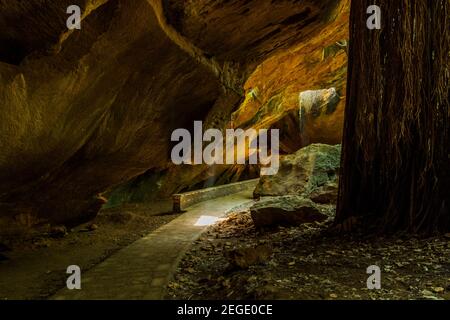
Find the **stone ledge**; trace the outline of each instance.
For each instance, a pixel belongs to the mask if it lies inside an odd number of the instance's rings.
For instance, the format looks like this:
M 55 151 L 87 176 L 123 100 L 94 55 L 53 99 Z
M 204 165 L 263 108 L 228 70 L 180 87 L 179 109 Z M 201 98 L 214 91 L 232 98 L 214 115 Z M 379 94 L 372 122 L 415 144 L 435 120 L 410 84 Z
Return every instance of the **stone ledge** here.
M 177 213 L 181 213 L 187 208 L 195 204 L 205 201 L 229 195 L 243 191 L 249 190 L 250 191 L 254 190 L 259 181 L 259 177 L 258 179 L 254 179 L 220 186 L 212 187 L 193 191 L 180 194 L 173 194 L 173 211 Z

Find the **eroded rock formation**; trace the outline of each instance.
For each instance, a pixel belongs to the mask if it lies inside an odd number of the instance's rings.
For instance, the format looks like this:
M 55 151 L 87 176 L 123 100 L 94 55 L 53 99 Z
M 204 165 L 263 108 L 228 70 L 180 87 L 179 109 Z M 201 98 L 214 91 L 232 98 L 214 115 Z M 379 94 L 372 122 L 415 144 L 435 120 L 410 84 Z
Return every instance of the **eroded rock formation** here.
M 333 192 L 336 196 L 341 155 L 341 145 L 334 146 L 322 144 L 314 144 L 301 149 L 295 153 L 282 158 L 280 164 L 280 168 L 277 174 L 272 176 L 265 176 L 261 178 L 254 192 L 255 197 L 294 195 L 302 196 L 308 198 L 312 195 L 314 198 L 319 197 L 324 192 L 328 194 Z M 318 201 L 322 203 L 327 201 Z
M 166 172 L 159 193 L 168 194 L 204 177 L 205 167 L 183 168 L 170 165 L 170 133 L 176 128 L 189 128 L 194 120 L 203 120 L 208 127 L 223 128 L 233 126 L 249 127 L 287 126 L 285 120 L 291 111 L 298 109 L 298 94 L 303 91 L 335 87 L 343 97 L 346 67 L 346 50 L 324 54 L 324 49 L 347 37 L 348 0 L 273 1 L 265 0 L 239 1 L 196 0 L 192 1 L 173 0 L 167 1 L 84 0 L 40 1 L 0 1 L 0 234 L 10 233 L 41 223 L 75 224 L 95 216 L 104 201 L 102 193 L 145 172 Z M 332 136 L 337 142 L 340 138 L 340 123 L 342 99 L 335 112 L 321 117 L 311 127 L 310 137 Z M 82 30 L 68 31 L 66 27 L 66 8 L 72 4 L 80 5 L 83 13 Z M 218 176 L 231 168 L 218 168 L 211 176 Z M 253 100 L 247 99 L 252 92 L 258 92 Z M 285 136 L 296 135 L 295 131 L 285 131 Z
M 250 209 L 252 219 L 256 228 L 260 228 L 282 226 L 296 226 L 307 223 L 320 222 L 325 221 L 328 217 L 326 214 L 322 213 L 320 208 L 310 200 L 297 195 L 286 195 L 288 196 L 266 197 L 255 204 Z

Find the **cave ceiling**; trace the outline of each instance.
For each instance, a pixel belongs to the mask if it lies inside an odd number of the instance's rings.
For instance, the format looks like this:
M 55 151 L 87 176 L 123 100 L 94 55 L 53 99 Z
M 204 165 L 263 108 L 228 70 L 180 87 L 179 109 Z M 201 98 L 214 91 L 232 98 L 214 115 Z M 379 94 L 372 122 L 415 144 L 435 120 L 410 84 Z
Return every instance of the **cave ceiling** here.
M 170 168 L 170 134 L 174 129 L 191 126 L 193 120 L 204 120 L 209 126 L 274 126 L 298 106 L 298 93 L 304 90 L 336 87 L 345 96 L 346 53 L 341 51 L 324 58 L 323 49 L 348 37 L 349 0 L 187 0 L 83 0 L 9 0 L 0 1 L 0 227 L 12 221 L 29 224 L 44 222 L 76 223 L 95 215 L 104 201 L 99 195 L 112 187 L 125 182 L 151 169 Z M 338 142 L 340 138 L 343 100 L 335 113 L 318 119 L 308 130 L 311 140 Z M 79 5 L 83 11 L 82 29 L 69 31 L 66 26 L 66 8 L 73 4 Z M 182 184 L 197 174 L 181 173 L 176 178 L 166 178 L 166 184 Z M 247 92 L 256 88 L 260 96 L 257 102 L 246 101 Z M 166 185 L 165 190 L 176 189 Z M 278 103 L 273 108 L 274 97 Z

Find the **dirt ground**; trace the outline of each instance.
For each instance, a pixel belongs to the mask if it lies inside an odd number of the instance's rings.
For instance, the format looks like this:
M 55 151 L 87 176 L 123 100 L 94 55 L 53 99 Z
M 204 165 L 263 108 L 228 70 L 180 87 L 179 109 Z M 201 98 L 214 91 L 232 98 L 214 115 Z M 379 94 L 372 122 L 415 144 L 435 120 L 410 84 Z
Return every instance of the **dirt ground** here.
M 213 226 L 195 243 L 182 261 L 168 289 L 167 299 L 396 299 L 450 299 L 450 235 L 425 239 L 411 237 L 399 238 L 364 237 L 356 235 L 333 235 L 328 231 L 332 220 L 290 228 L 279 228 L 264 232 L 255 230 L 248 208 L 243 207 L 232 213 L 224 221 Z M 66 269 L 69 265 L 77 264 L 85 271 L 96 265 L 118 250 L 128 245 L 177 217 L 171 213 L 171 202 L 165 201 L 144 205 L 131 205 L 102 211 L 94 222 L 69 230 L 66 235 L 53 233 L 30 236 L 19 242 L 3 244 L 0 248 L 3 259 L 0 259 L 0 299 L 47 299 L 64 286 L 67 278 Z M 381 268 L 381 290 L 367 290 L 367 268 L 373 264 Z M 236 252 L 245 253 L 242 248 L 251 250 L 248 258 L 245 254 L 239 258 L 250 266 L 244 267 L 236 265 Z M 256 261 L 252 255 L 263 252 Z
M 172 299 L 339 299 L 347 300 L 354 299 L 374 300 L 379 299 L 403 300 L 408 299 L 430 299 L 435 300 L 450 299 L 450 234 L 440 237 L 425 239 L 411 237 L 401 238 L 364 237 L 356 235 L 334 235 L 329 232 L 332 218 L 325 222 L 261 232 L 256 232 L 249 211 L 231 213 L 225 221 L 210 228 L 195 244 L 181 263 L 173 281 L 169 285 L 167 298 Z M 231 257 L 236 257 L 236 252 L 241 252 L 240 259 L 252 261 L 252 257 L 246 257 L 241 248 L 250 248 L 254 255 L 269 248 L 270 254 L 264 254 L 247 268 L 237 266 Z M 368 273 L 367 268 L 374 265 L 381 269 L 381 290 L 371 290 L 367 288 Z
M 161 201 L 143 205 L 128 205 L 101 211 L 97 218 L 91 223 L 80 226 L 65 233 L 57 228 L 49 233 L 31 235 L 13 243 L 7 243 L 0 246 L 1 253 L 0 266 L 0 299 L 46 299 L 65 286 L 67 277 L 66 270 L 69 265 L 79 265 L 83 271 L 88 270 L 104 260 L 118 250 L 128 245 L 177 217 L 178 215 L 171 214 L 171 201 Z

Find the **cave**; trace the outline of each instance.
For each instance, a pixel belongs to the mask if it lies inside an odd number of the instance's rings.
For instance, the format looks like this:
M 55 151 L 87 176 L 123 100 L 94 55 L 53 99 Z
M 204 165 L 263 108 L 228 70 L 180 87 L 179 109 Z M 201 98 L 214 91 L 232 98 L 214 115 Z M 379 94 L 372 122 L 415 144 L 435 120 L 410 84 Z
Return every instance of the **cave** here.
M 0 1 L 0 300 L 217 300 L 221 301 L 388 300 L 450 300 L 450 58 L 449 1 L 365 0 L 97 0 L 25 1 Z M 246 306 L 224 308 L 235 315 L 272 312 L 272 308 Z M 179 315 L 209 315 L 212 309 L 179 303 Z M 79 21 L 76 29 L 68 21 Z

